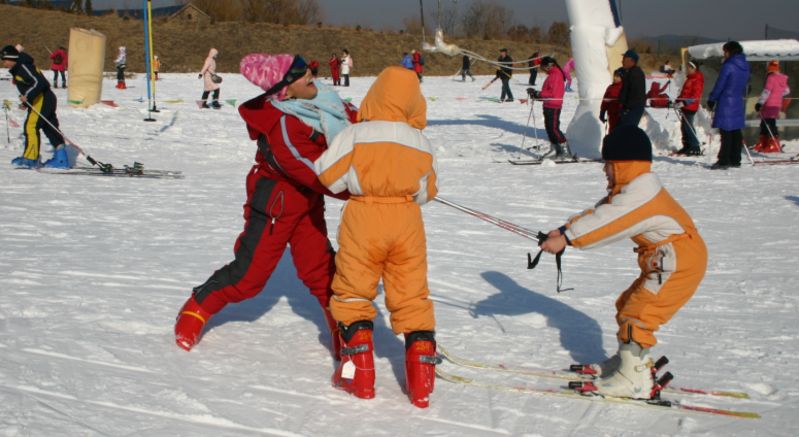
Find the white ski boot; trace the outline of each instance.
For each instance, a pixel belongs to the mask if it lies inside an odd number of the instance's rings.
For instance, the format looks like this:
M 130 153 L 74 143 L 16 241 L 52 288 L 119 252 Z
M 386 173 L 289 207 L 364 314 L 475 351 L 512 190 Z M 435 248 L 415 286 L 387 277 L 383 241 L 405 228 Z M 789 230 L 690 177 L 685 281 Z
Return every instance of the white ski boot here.
M 653 362 L 649 355 L 649 349 L 642 349 L 640 345 L 634 342 L 620 344 L 618 354 L 619 360 L 618 367 L 606 377 L 602 378 L 595 383 L 596 393 L 607 396 L 637 399 L 650 399 L 654 383 L 651 369 Z

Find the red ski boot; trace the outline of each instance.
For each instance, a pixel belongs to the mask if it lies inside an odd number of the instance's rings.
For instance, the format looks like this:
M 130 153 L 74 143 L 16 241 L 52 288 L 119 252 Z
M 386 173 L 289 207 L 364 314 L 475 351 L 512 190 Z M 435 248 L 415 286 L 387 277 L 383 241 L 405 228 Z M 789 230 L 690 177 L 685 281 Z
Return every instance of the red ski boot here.
M 328 308 L 323 308 L 324 313 L 331 337 L 331 349 L 333 356 L 336 361 L 341 361 L 341 342 L 340 331 L 337 323 Z
M 179 347 L 188 351 L 198 342 L 203 328 L 212 315 L 200 307 L 192 295 L 183 306 L 178 315 L 175 327 L 175 332 L 176 342 Z
M 434 390 L 435 366 L 437 362 L 436 351 L 436 345 L 433 331 L 414 331 L 406 335 L 406 387 L 408 395 L 412 404 L 420 408 L 427 408 L 429 404 L 429 394 Z
M 752 150 L 759 153 L 763 153 L 766 148 L 768 147 L 769 143 L 769 139 L 768 135 L 761 134 L 759 137 L 757 144 L 752 148 Z
M 374 324 L 370 321 L 358 321 L 347 327 L 340 324 L 342 346 L 340 351 L 341 361 L 332 378 L 334 387 L 344 390 L 360 398 L 367 399 L 374 398 L 375 394 L 374 384 L 375 376 L 372 334 Z

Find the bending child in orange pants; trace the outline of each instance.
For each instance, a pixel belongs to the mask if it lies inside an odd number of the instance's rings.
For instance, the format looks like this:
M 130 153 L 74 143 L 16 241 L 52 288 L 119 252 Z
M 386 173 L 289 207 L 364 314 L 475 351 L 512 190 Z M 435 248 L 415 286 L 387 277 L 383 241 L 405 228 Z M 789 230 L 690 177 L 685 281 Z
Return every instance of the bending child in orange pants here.
M 589 365 L 602 378 L 596 384 L 598 393 L 613 397 L 651 398 L 653 385 L 649 349 L 657 343 L 653 333 L 671 318 L 694 294 L 706 271 L 707 251 L 704 243 L 688 213 L 670 196 L 655 174 L 650 172 L 652 156 L 650 140 L 640 128 L 631 126 L 620 126 L 604 139 L 602 151 L 608 183 L 609 194 L 592 209 L 572 217 L 567 224 L 549 233 L 549 238 L 540 245 L 543 250 L 550 253 L 558 253 L 568 244 L 581 249 L 596 247 L 629 237 L 639 246 L 635 249 L 641 274 L 616 301 L 619 351 L 605 362 Z
M 332 315 L 339 323 L 342 342 L 341 363 L 333 376 L 334 385 L 362 398 L 374 398 L 374 369 L 372 335 L 373 321 L 377 313 L 371 301 L 376 297 L 378 281 L 382 278 L 393 332 L 406 334 L 406 386 L 411 402 L 421 408 L 428 407 L 428 394 L 433 391 L 435 352 L 433 303 L 428 298 L 425 233 L 420 206 L 436 196 L 436 165 L 431 146 L 421 131 L 426 125 L 426 104 L 415 73 L 401 67 L 388 67 L 380 74 L 362 102 L 358 116 L 363 122 L 344 129 L 315 163 L 320 181 L 335 194 L 349 189 L 351 196 L 344 209 L 338 234 L 339 250 L 336 256 L 336 271 L 332 285 L 334 295 L 329 303 Z

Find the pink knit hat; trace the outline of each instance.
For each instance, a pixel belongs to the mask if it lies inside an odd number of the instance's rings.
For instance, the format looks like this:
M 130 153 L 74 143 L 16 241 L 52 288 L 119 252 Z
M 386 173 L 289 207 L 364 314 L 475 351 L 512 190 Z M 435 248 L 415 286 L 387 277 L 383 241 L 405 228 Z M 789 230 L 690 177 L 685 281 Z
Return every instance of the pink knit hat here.
M 284 54 L 273 55 L 256 53 L 245 56 L 240 63 L 240 70 L 243 76 L 251 82 L 266 91 L 282 80 L 290 68 L 294 58 L 294 55 Z M 286 87 L 266 98 L 272 99 L 284 100 L 287 92 Z

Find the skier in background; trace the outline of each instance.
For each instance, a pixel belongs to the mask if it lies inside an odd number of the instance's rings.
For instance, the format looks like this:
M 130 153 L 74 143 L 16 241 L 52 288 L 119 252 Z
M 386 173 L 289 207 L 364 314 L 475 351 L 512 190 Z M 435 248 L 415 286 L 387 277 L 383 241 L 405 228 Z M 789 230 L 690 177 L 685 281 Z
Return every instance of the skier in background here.
M 758 144 L 754 148 L 755 151 L 766 153 L 778 153 L 783 151 L 779 141 L 779 133 L 776 121 L 782 108 L 783 98 L 791 93 L 788 84 L 788 76 L 781 73 L 778 60 L 770 60 L 767 65 L 767 73 L 764 88 L 755 106 L 755 111 L 759 113 L 761 119 L 760 128 L 760 135 Z
M 474 83 L 475 79 L 470 70 L 472 62 L 468 55 L 464 55 L 462 59 L 462 64 L 461 68 L 460 73 L 462 77 L 462 80 L 464 83 L 467 75 L 471 78 Z
M 40 167 L 40 152 L 41 140 L 39 131 L 43 130 L 50 143 L 55 149 L 53 158 L 45 162 L 44 166 L 52 168 L 70 168 L 74 162 L 70 162 L 64 142 L 64 138 L 58 129 L 59 123 L 56 112 L 57 104 L 57 98 L 50 88 L 50 84 L 36 66 L 26 62 L 33 58 L 21 56 L 19 51 L 14 46 L 8 45 L 1 50 L 0 54 L 4 67 L 8 69 L 19 94 L 19 99 L 28 111 L 23 128 L 25 146 L 22 156 L 12 159 L 11 163 L 14 167 L 31 169 Z
M 569 59 L 562 69 L 566 80 L 565 92 L 573 92 L 572 85 L 572 76 L 571 72 L 575 67 L 575 63 L 574 58 L 569 58 Z
M 634 50 L 630 49 L 623 54 L 622 67 L 625 71 L 619 96 L 622 111 L 618 126 L 625 125 L 634 126 L 638 126 L 646 106 L 646 81 L 644 71 L 637 65 L 639 58 L 638 54 Z
M 683 147 L 677 152 L 678 155 L 697 156 L 701 155 L 700 143 L 696 135 L 693 121 L 698 110 L 704 87 L 704 77 L 697 67 L 695 63 L 689 62 L 686 68 L 687 73 L 686 80 L 676 101 L 674 106 L 680 115 L 682 142 Z
M 221 109 L 221 104 L 219 103 L 220 89 L 220 82 L 216 73 L 216 59 L 219 53 L 217 49 L 211 48 L 202 68 L 197 78 L 203 79 L 203 93 L 201 99 L 202 103 L 200 108 L 206 108 Z M 207 104 L 207 99 L 212 92 L 212 102 L 210 106 Z
M 58 89 L 58 77 L 60 73 L 63 88 L 67 88 L 66 81 L 65 72 L 68 67 L 68 58 L 66 50 L 63 46 L 59 46 L 50 56 L 51 62 L 51 69 L 53 72 L 53 87 Z
M 256 162 L 246 177 L 247 198 L 244 208 L 245 225 L 234 246 L 234 260 L 212 274 L 206 282 L 192 290 L 191 295 L 178 314 L 175 331 L 177 345 L 188 351 L 197 343 L 208 320 L 230 303 L 252 298 L 261 292 L 289 245 L 297 274 L 322 307 L 333 341 L 333 352 L 337 355 L 339 350 L 337 328 L 328 308 L 334 270 L 334 252 L 328 239 L 324 213 L 324 194 L 331 194 L 318 180 L 312 163 L 327 147 L 327 142 L 354 120 L 355 110 L 342 101 L 335 91 L 314 81 L 302 56 L 284 55 L 251 54 L 242 59 L 240 66 L 243 76 L 266 92 L 240 105 L 239 110 L 252 140 L 257 142 Z M 292 332 L 276 333 L 291 340 Z M 349 193 L 343 192 L 336 196 L 345 200 Z
M 349 51 L 346 48 L 341 51 L 343 52 L 341 60 L 341 75 L 343 76 L 344 80 L 343 86 L 348 87 L 350 86 L 350 74 L 353 67 L 353 61 Z
M 344 208 L 338 234 L 339 250 L 336 256 L 336 270 L 332 286 L 334 294 L 330 306 L 333 316 L 339 323 L 341 335 L 341 362 L 332 379 L 335 385 L 361 398 L 373 398 L 375 376 L 372 338 L 373 320 L 378 314 L 372 303 L 377 295 L 378 281 L 383 280 L 386 305 L 391 315 L 391 326 L 395 334 L 405 334 L 406 354 L 405 366 L 407 394 L 416 407 L 427 408 L 434 383 L 436 354 L 434 310 L 427 285 L 426 239 L 420 206 L 436 197 L 436 164 L 431 145 L 421 131 L 426 125 L 426 103 L 417 77 L 410 71 L 397 65 L 382 70 L 363 100 L 357 118 L 363 122 L 344 129 L 314 163 L 321 183 L 336 194 L 348 190 L 352 195 Z
M 424 64 L 424 60 L 422 54 L 418 50 L 414 49 L 412 51 L 412 57 L 413 69 L 416 73 L 419 82 L 423 82 Z
M 528 63 L 530 74 L 528 81 L 529 86 L 535 86 L 538 72 L 541 63 L 540 52 L 536 50 L 530 57 Z
M 543 109 L 546 129 L 551 145 L 550 150 L 545 154 L 544 158 L 552 157 L 558 160 L 566 160 L 574 158 L 569 148 L 566 137 L 560 129 L 560 117 L 565 91 L 564 80 L 564 73 L 554 58 L 547 56 L 541 60 L 541 67 L 547 76 L 540 92 L 528 87 L 528 93 L 532 99 L 543 100 Z
M 617 125 L 620 117 L 621 109 L 621 103 L 617 100 L 621 89 L 624 72 L 623 68 L 619 68 L 614 71 L 613 78 L 613 83 L 607 87 L 600 107 L 600 111 L 599 120 L 608 125 L 607 134 L 611 133 Z
M 403 52 L 402 58 L 400 64 L 405 68 L 410 70 L 414 70 L 413 58 L 412 57 L 408 52 Z
M 729 41 L 723 45 L 724 60 L 716 82 L 708 98 L 708 108 L 714 112 L 712 127 L 718 128 L 721 135 L 721 146 L 717 156 L 718 161 L 711 166 L 712 170 L 725 169 L 732 167 L 740 167 L 741 155 L 743 145 L 742 130 L 745 125 L 745 99 L 750 73 L 750 68 L 743 53 L 743 47 L 736 41 Z
M 159 55 L 154 55 L 153 63 L 152 67 L 155 80 L 159 80 L 159 75 L 161 64 L 161 62 L 158 56 Z
M 126 89 L 125 75 L 126 63 L 126 47 L 121 45 L 118 49 L 118 53 L 117 57 L 114 62 L 117 73 L 117 82 L 116 89 Z
M 604 362 L 583 366 L 602 378 L 596 382 L 597 393 L 607 396 L 641 399 L 650 399 L 654 385 L 650 350 L 657 342 L 654 333 L 665 323 L 693 296 L 705 274 L 707 262 L 707 249 L 690 216 L 662 185 L 657 176 L 651 172 L 652 148 L 650 140 L 642 130 L 634 126 L 619 126 L 604 139 L 601 153 L 608 182 L 608 195 L 593 208 L 573 216 L 562 226 L 549 232 L 548 238 L 539 245 L 547 253 L 558 254 L 568 245 L 583 249 L 599 247 L 627 237 L 637 244 L 638 264 L 641 270 L 639 277 L 616 300 L 617 337 L 619 344 L 618 352 Z
M 333 82 L 333 86 L 341 86 L 340 75 L 341 61 L 336 53 L 332 53 L 330 58 L 328 62 L 330 68 L 331 76 Z
M 512 66 L 513 59 L 508 53 L 508 49 L 503 47 L 500 51 L 500 55 L 497 62 L 501 62 L 501 66 L 497 71 L 497 77 L 501 80 L 502 86 L 500 101 L 503 102 L 511 102 L 515 100 L 509 85 L 513 73 Z

